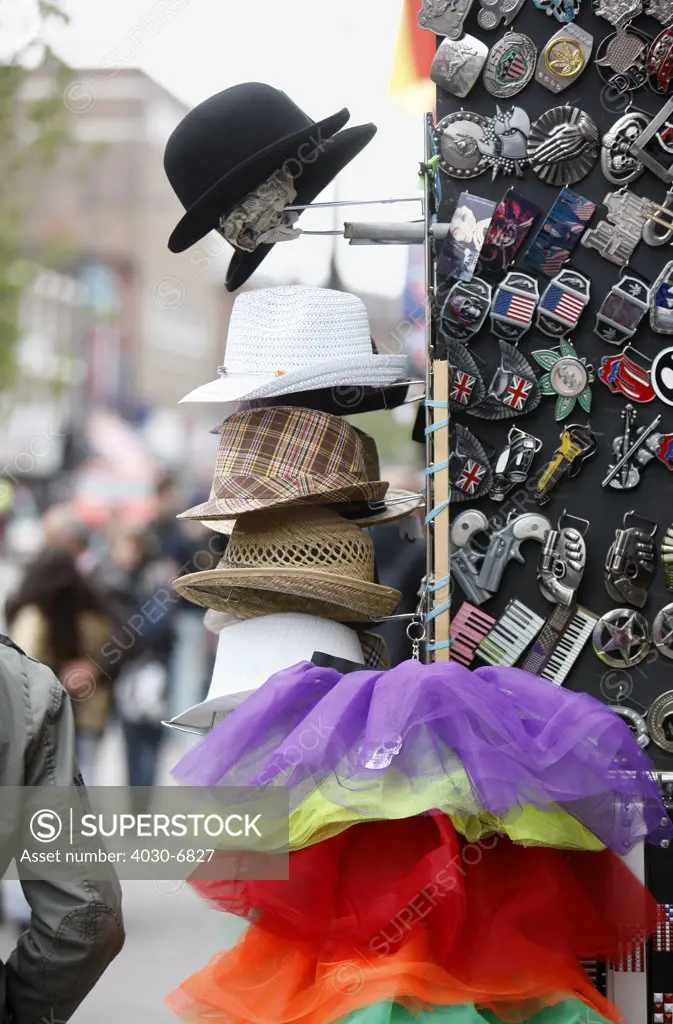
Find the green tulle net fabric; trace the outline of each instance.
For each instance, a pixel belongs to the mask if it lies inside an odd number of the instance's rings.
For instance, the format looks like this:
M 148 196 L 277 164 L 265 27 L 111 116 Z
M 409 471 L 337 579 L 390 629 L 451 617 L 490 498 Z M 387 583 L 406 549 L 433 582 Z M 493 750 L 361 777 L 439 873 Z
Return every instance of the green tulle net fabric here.
M 547 811 L 528 805 L 513 810 L 502 819 L 476 807 L 473 815 L 450 815 L 455 828 L 472 843 L 494 833 L 506 835 L 512 842 L 528 846 L 544 846 L 562 849 L 597 851 L 604 849 L 604 845 L 575 818 L 565 812 L 551 808 Z M 362 815 L 349 808 L 334 804 L 325 799 L 319 791 L 314 791 L 289 817 L 289 849 L 293 851 L 324 841 L 365 820 Z M 401 786 L 398 793 L 390 792 L 381 800 L 370 820 L 393 820 L 412 817 L 434 809 L 442 810 L 440 793 L 429 789 L 421 793 L 404 793 Z
M 500 1019 L 490 1010 L 479 1011 L 474 1005 L 468 1004 L 434 1007 L 415 1016 L 401 1005 L 390 1002 L 381 1002 L 354 1012 L 347 1018 L 344 1024 L 500 1024 Z M 521 1024 L 609 1024 L 608 1020 L 579 1000 L 569 999 L 547 1007 L 526 1020 Z

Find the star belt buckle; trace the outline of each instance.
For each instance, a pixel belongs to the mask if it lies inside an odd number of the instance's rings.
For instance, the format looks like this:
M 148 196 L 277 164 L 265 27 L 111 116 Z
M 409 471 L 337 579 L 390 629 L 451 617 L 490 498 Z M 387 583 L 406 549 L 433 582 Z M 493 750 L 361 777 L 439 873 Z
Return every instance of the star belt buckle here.
M 649 307 L 651 288 L 638 278 L 627 274 L 611 287 L 596 315 L 594 331 L 605 343 L 620 346 L 634 336 L 639 324 Z
M 538 308 L 536 325 L 544 333 L 553 337 L 562 337 L 575 328 L 582 313 L 588 304 L 590 296 L 590 282 L 588 278 L 573 269 L 564 269 L 552 279 L 543 294 Z
M 490 314 L 491 322 L 491 332 L 497 337 L 516 344 L 532 326 L 534 312 L 539 300 L 538 282 L 530 275 L 517 271 L 510 271 L 496 290 Z
M 468 341 L 480 330 L 488 314 L 491 304 L 492 286 L 480 278 L 474 278 L 469 282 L 456 282 L 450 289 L 442 306 L 439 317 L 442 330 L 448 336 L 459 341 Z

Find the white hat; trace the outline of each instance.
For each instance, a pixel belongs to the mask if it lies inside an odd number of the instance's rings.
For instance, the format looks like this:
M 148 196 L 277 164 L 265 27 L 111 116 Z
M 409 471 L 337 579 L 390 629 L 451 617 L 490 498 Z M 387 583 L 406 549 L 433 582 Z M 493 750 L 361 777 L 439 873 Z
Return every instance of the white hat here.
M 218 379 L 196 388 L 180 400 L 184 403 L 218 402 L 228 403 L 332 387 L 367 385 L 384 388 L 407 376 L 407 359 L 405 355 L 374 354 L 368 317 L 364 304 L 354 295 L 333 290 L 303 286 L 289 286 L 246 291 L 237 296 L 233 305 L 227 339 L 224 365 L 220 367 Z
M 300 613 L 277 613 L 228 624 L 220 631 L 213 675 L 206 699 L 163 724 L 188 732 L 202 733 L 209 730 L 230 713 L 275 673 L 312 657 L 316 651 L 362 665 L 365 660 L 357 633 L 343 624 Z

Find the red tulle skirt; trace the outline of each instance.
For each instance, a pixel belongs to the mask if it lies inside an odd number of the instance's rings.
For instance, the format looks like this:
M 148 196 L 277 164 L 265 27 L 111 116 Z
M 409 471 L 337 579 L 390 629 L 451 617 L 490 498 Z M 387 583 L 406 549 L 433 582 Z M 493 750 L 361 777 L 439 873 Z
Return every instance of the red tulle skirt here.
M 585 959 L 618 957 L 620 944 L 653 928 L 654 901 L 618 856 L 611 852 L 560 851 L 548 848 L 521 847 L 496 834 L 470 844 L 458 836 L 449 818 L 439 814 L 394 821 L 365 822 L 321 843 L 289 854 L 289 880 L 190 881 L 195 890 L 220 909 L 242 916 L 287 941 L 317 943 L 324 947 L 348 943 L 384 952 L 406 940 L 413 929 L 422 925 L 446 960 L 458 938 L 462 944 L 479 923 L 479 915 L 501 929 L 501 941 L 518 943 L 521 937 L 563 955 Z M 221 854 L 224 871 L 228 855 Z
M 188 1021 L 201 1014 L 233 1024 L 273 1021 L 277 1024 L 324 1024 L 374 1002 L 392 999 L 412 1007 L 472 1002 L 509 1021 L 522 1021 L 545 1006 L 570 997 L 580 998 L 608 1019 L 619 1020 L 618 1011 L 597 992 L 576 961 L 580 959 L 619 959 L 626 943 L 653 933 L 657 904 L 613 852 L 564 852 L 546 848 L 523 848 L 497 836 L 471 845 L 457 837 L 448 818 L 436 816 L 393 822 L 365 823 L 328 841 L 290 855 L 289 882 L 197 883 L 198 890 L 220 906 L 256 920 L 234 949 L 221 954 L 168 998 L 171 1007 Z

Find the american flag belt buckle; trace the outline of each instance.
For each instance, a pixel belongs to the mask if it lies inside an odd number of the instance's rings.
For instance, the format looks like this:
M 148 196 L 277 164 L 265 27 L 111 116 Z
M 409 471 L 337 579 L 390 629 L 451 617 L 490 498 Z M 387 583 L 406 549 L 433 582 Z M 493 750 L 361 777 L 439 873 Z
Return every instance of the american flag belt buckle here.
M 650 304 L 650 287 L 641 280 L 631 275 L 624 275 L 609 291 L 596 314 L 594 331 L 605 343 L 620 346 L 634 336 L 640 323 Z
M 563 265 L 571 256 L 596 209 L 596 203 L 568 188 L 563 188 L 534 237 L 523 261 L 526 267 L 552 277 L 560 271 Z
M 449 290 L 440 311 L 439 321 L 441 329 L 445 335 L 458 341 L 467 342 L 481 329 L 491 308 L 492 286 L 482 279 L 474 277 L 470 282 L 459 281 L 453 284 Z
M 575 328 L 590 299 L 590 280 L 582 274 L 572 269 L 565 269 L 555 276 L 544 291 L 538 307 L 536 325 L 543 333 L 556 338 L 562 337 Z
M 531 276 L 519 271 L 510 271 L 496 290 L 490 314 L 491 322 L 491 331 L 495 336 L 517 344 L 532 325 L 533 317 L 539 298 L 538 282 Z

